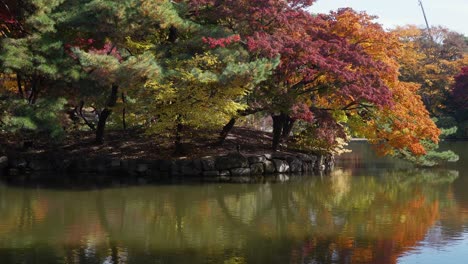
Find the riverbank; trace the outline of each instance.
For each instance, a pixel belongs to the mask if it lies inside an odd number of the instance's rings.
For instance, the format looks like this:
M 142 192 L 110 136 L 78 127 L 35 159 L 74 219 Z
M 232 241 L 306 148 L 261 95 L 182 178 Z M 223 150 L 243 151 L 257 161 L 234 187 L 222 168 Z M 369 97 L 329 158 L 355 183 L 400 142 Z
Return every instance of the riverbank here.
M 25 181 L 57 177 L 75 177 L 79 174 L 97 175 L 122 178 L 133 178 L 142 181 L 155 181 L 179 178 L 193 178 L 209 181 L 238 182 L 248 182 L 256 178 L 269 175 L 282 174 L 286 175 L 328 171 L 334 167 L 334 157 L 330 155 L 320 155 L 300 152 L 283 145 L 280 151 L 274 152 L 270 151 L 271 133 L 253 130 L 246 128 L 236 128 L 228 137 L 223 145 L 216 144 L 215 140 L 200 135 L 194 142 L 185 144 L 186 155 L 172 155 L 170 147 L 161 140 L 153 139 L 137 133 L 109 133 L 109 141 L 102 145 L 91 144 L 92 134 L 82 134 L 74 138 L 86 138 L 79 142 L 74 141 L 72 137 L 65 139 L 62 144 L 52 144 L 46 139 L 24 140 L 12 139 L 3 141 L 4 154 L 0 161 L 0 173 L 7 181 Z

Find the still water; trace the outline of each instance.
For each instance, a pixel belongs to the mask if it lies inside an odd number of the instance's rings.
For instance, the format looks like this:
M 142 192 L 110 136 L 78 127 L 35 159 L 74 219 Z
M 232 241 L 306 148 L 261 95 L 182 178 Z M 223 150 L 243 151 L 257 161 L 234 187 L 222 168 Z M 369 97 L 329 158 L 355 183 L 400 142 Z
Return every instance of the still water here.
M 449 144 L 462 157 L 458 165 L 436 169 L 412 169 L 407 164 L 388 159 L 376 159 L 366 144 L 353 143 L 354 153 L 346 155 L 332 175 L 297 177 L 288 182 L 271 182 L 255 184 L 188 184 L 127 187 L 112 187 L 97 189 L 52 189 L 33 187 L 23 188 L 0 183 L 0 263 L 50 264 L 59 263 L 115 263 L 217 263 L 230 264 L 255 263 L 468 263 L 468 142 Z

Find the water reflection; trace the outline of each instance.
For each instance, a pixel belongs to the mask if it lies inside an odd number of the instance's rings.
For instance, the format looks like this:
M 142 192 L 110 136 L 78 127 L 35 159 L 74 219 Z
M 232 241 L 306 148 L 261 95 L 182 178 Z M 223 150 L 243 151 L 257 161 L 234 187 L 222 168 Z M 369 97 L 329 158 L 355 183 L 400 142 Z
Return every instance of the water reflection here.
M 26 189 L 0 185 L 0 258 L 3 263 L 209 263 L 396 263 L 398 257 L 418 247 L 436 227 L 440 228 L 431 238 L 442 242 L 466 232 L 468 220 L 468 197 L 462 188 L 468 186 L 467 177 L 459 180 L 457 170 L 376 170 L 341 169 L 326 177 L 303 177 L 287 183 L 248 184 L 176 185 L 137 187 L 83 191 Z

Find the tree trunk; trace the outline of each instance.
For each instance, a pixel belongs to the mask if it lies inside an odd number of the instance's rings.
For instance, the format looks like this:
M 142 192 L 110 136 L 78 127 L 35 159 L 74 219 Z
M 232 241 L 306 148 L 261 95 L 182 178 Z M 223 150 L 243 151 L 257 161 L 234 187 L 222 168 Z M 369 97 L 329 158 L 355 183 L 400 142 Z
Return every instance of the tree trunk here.
M 231 118 L 231 119 L 223 128 L 219 135 L 218 140 L 218 144 L 221 145 L 224 143 L 227 136 L 233 128 L 236 122 L 236 120 L 235 118 Z
M 127 129 L 126 118 L 126 101 L 124 93 L 122 93 L 121 96 L 122 101 L 124 105 L 123 109 L 122 110 L 122 121 L 123 129 L 125 130 Z
M 76 114 L 80 116 L 87 126 L 94 131 L 96 131 L 96 129 L 93 123 L 89 122 L 86 118 L 83 113 L 83 108 L 85 103 L 82 99 L 82 101 L 80 101 L 80 105 L 77 107 L 75 109 Z
M 290 133 L 291 132 L 294 125 L 295 121 L 286 114 L 285 113 L 281 113 L 278 115 L 272 115 L 273 123 L 273 135 L 272 148 L 275 152 L 278 148 L 280 143 L 288 138 Z
M 273 120 L 273 132 L 272 149 L 273 151 L 277 151 L 281 138 L 284 124 L 285 120 L 284 116 L 282 113 L 279 115 L 271 115 Z
M 182 135 L 183 125 L 179 122 L 180 120 L 180 115 L 177 119 L 176 132 L 174 144 L 175 146 L 175 150 L 174 154 L 176 155 L 180 155 L 184 154 L 184 149 L 182 143 Z
M 291 132 L 295 122 L 293 119 L 286 115 L 283 117 L 285 118 L 283 126 L 282 135 L 281 137 L 282 141 L 285 141 L 289 136 Z
M 29 98 L 28 96 L 28 101 L 30 105 L 31 105 L 35 104 L 38 96 L 38 87 L 39 81 L 37 77 L 33 77 L 31 84 L 31 88 Z
M 99 119 L 96 131 L 96 135 L 95 142 L 98 144 L 103 144 L 104 140 L 104 135 L 106 123 L 108 118 L 111 114 L 112 113 L 112 109 L 111 108 L 115 106 L 117 102 L 118 92 L 118 86 L 116 85 L 112 85 L 111 93 L 106 104 L 106 107 L 103 109 L 99 115 Z
M 24 92 L 22 86 L 22 82 L 21 84 L 22 80 L 21 77 L 18 72 L 17 74 L 16 72 L 17 79 L 18 93 L 20 97 L 20 98 L 24 98 Z

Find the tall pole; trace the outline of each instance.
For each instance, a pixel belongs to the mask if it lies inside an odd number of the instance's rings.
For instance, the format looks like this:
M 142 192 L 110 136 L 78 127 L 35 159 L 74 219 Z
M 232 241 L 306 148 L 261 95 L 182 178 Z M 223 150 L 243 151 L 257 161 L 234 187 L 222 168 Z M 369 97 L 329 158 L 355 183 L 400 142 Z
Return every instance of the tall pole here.
M 430 28 L 427 17 L 425 11 L 422 1 L 423 0 L 417 0 L 419 1 L 419 5 L 421 6 L 422 11 L 425 21 L 428 33 L 429 36 L 432 41 L 433 41 L 433 39 Z

